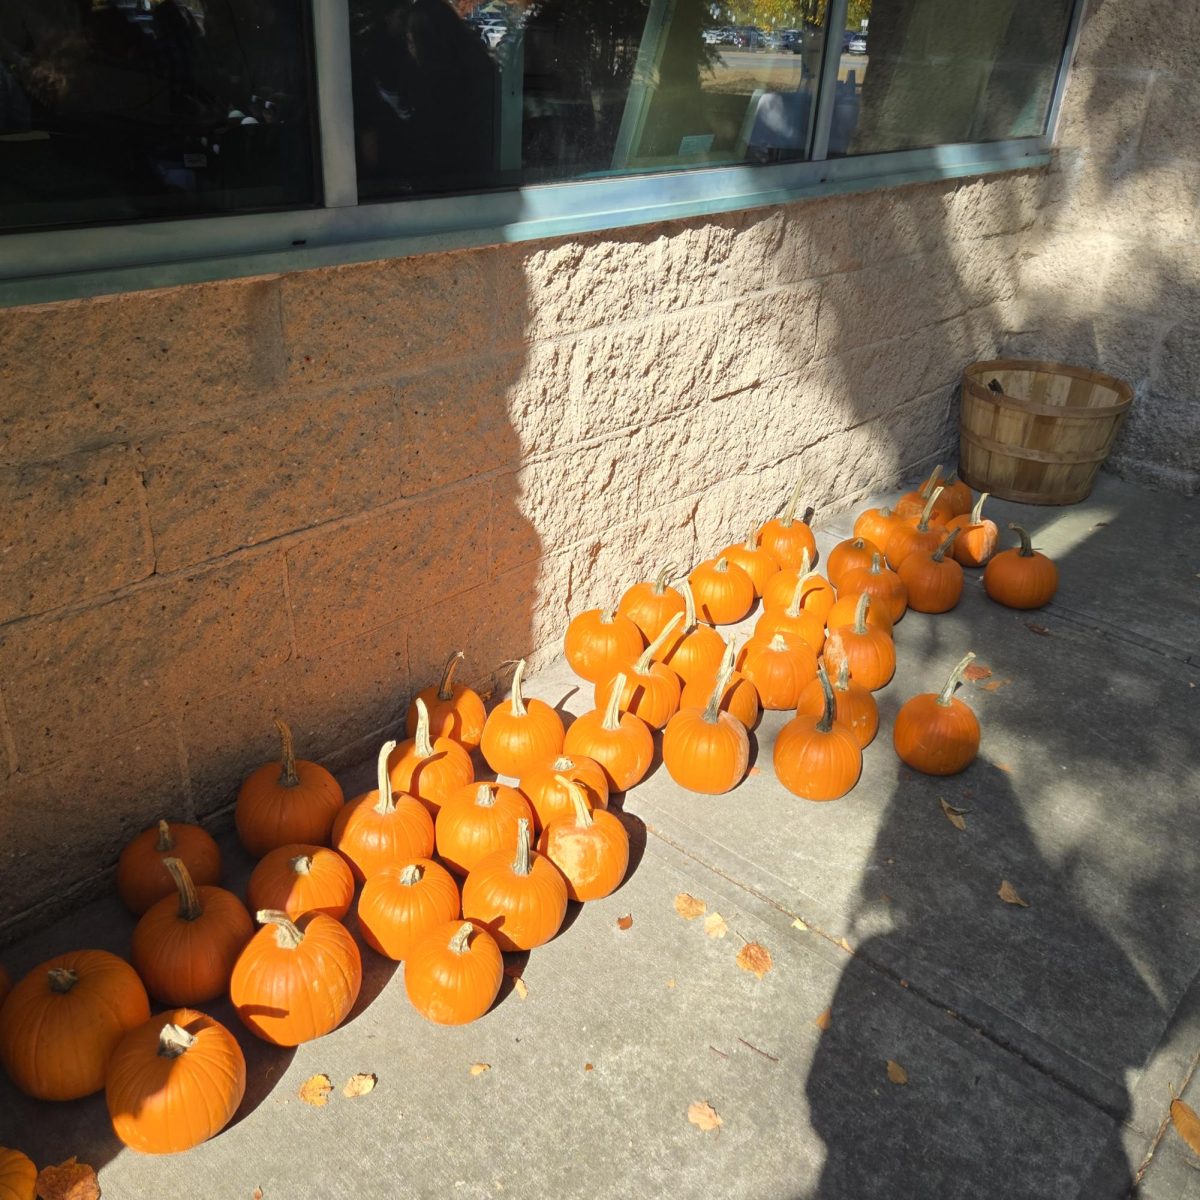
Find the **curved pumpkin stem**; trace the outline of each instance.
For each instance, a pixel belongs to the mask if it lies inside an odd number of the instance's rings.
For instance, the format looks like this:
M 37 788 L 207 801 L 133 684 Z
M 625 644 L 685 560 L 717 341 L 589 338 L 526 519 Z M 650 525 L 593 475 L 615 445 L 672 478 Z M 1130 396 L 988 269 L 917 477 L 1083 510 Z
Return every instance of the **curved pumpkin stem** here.
M 1022 557 L 1032 557 L 1036 555 L 1033 549 L 1030 535 L 1023 527 L 1015 523 L 1010 522 L 1007 527 L 1018 534 L 1020 538 L 1020 545 L 1017 551 L 1018 555 Z
M 942 543 L 937 547 L 932 556 L 933 561 L 941 563 L 943 561 L 946 553 L 952 546 L 955 540 L 962 531 L 962 527 L 958 526 L 953 529 Z
M 860 636 L 867 633 L 866 619 L 871 605 L 870 593 L 862 592 L 859 597 L 856 605 L 853 631 Z
M 162 860 L 164 868 L 168 871 L 177 889 L 180 901 L 178 915 L 181 920 L 194 921 L 204 914 L 196 886 L 184 862 L 177 858 L 169 857 Z
M 300 781 L 296 768 L 296 763 L 293 734 L 288 724 L 279 718 L 275 718 L 274 723 L 281 739 L 282 753 L 282 765 L 281 774 L 278 781 L 279 785 L 290 788 L 298 786 Z
M 941 474 L 942 468 L 940 464 L 936 465 L 931 474 L 919 490 L 919 495 L 924 498 L 928 498 L 931 492 L 938 484 Z
M 983 504 L 990 494 L 985 492 L 980 494 L 973 507 L 970 514 L 969 521 L 971 525 L 977 525 L 981 523 L 982 519 L 982 514 L 981 512 Z
M 793 523 L 800 498 L 803 484 L 803 480 L 797 480 L 790 495 L 779 524 L 785 528 L 790 528 Z
M 390 755 L 396 748 L 397 742 L 390 740 L 381 747 L 377 760 L 377 783 L 378 799 L 374 807 L 375 811 L 381 815 L 385 815 L 394 811 L 395 807 L 393 791 L 388 770 L 388 760 Z
M 461 924 L 452 937 L 448 947 L 450 951 L 458 955 L 463 955 L 469 952 L 470 939 L 474 931 L 474 927 L 470 921 Z
M 52 968 L 47 971 L 48 982 L 51 991 L 57 994 L 65 994 L 71 991 L 78 982 L 78 973 L 71 968 Z
M 824 706 L 821 718 L 815 727 L 817 731 L 824 733 L 831 733 L 836 705 L 834 693 L 822 661 L 818 666 L 817 676 L 824 695 Z
M 814 573 L 810 565 L 809 553 L 806 547 L 802 553 L 802 558 L 792 599 L 786 611 L 786 615 L 793 618 L 799 616 L 802 609 L 802 603 L 804 592 L 804 586 L 810 576 Z
M 663 595 L 668 585 L 668 580 L 677 573 L 677 565 L 673 563 L 662 565 L 656 576 L 653 585 L 653 595 L 658 596 Z
M 434 756 L 435 750 L 430 737 L 431 729 L 428 709 L 423 699 L 419 696 L 414 700 L 418 716 L 414 739 L 414 748 L 419 758 L 425 760 Z
M 725 690 L 733 671 L 733 661 L 728 657 L 728 649 L 721 662 L 716 678 L 714 689 L 702 714 L 704 721 L 710 724 L 718 723 L 721 703 L 723 699 Z
M 937 501 L 944 489 L 941 487 L 936 487 L 926 501 L 925 506 L 916 527 L 918 531 L 923 533 L 928 531 L 929 527 L 929 517 Z
M 527 717 L 527 711 L 522 690 L 522 684 L 523 676 L 527 661 L 523 658 L 517 661 L 511 688 L 511 714 L 516 717 Z
M 638 674 L 644 674 L 649 671 L 654 656 L 659 652 L 669 639 L 679 622 L 684 619 L 684 614 L 676 613 L 643 652 L 634 665 L 633 671 Z
M 299 875 L 306 876 L 311 873 L 313 862 L 312 856 L 307 854 L 302 854 L 289 859 L 289 866 L 294 873 Z
M 615 618 L 615 609 L 599 610 L 599 623 L 602 625 L 613 625 Z
M 589 828 L 594 824 L 593 816 L 587 804 L 583 789 L 575 782 L 560 774 L 555 774 L 555 780 L 565 788 L 575 813 L 575 821 L 576 827 Z
M 787 639 L 781 631 L 775 631 L 767 645 L 767 649 L 775 653 L 783 653 L 789 651 L 789 645 Z
M 874 553 L 872 557 L 872 561 L 870 569 L 870 573 L 874 575 L 879 575 L 883 573 L 883 555 L 880 553 Z
M 681 582 L 680 587 L 685 603 L 684 622 L 681 633 L 685 636 L 696 628 L 697 620 L 694 596 L 691 588 L 690 581 L 685 578 Z
M 516 852 L 512 868 L 514 874 L 520 876 L 529 876 L 532 867 L 531 854 L 531 832 L 530 823 L 527 818 L 522 817 L 518 821 Z
M 724 574 L 728 573 L 730 564 L 727 558 L 723 556 L 718 559 L 714 565 L 714 571 L 718 573 Z
M 263 925 L 271 925 L 275 927 L 276 942 L 279 947 L 285 949 L 296 949 L 304 939 L 304 934 L 287 913 L 280 910 L 263 909 L 256 912 L 256 920 Z
M 843 655 L 839 665 L 838 674 L 833 686 L 836 690 L 845 692 L 849 690 L 849 683 L 850 667 L 849 658 Z
M 399 877 L 401 884 L 409 887 L 414 886 L 422 880 L 424 876 L 424 868 L 418 864 L 414 863 L 409 863 L 402 870 Z
M 718 667 L 718 672 L 725 669 L 727 665 L 732 676 L 736 660 L 737 652 L 742 640 L 735 636 L 731 636 L 726 644 L 726 647 Z
M 437 693 L 438 699 L 442 701 L 451 701 L 453 698 L 452 681 L 458 666 L 465 658 L 464 652 L 460 649 L 453 652 L 448 658 L 443 669 Z
M 158 1056 L 170 1059 L 177 1058 L 186 1052 L 196 1042 L 196 1037 L 181 1026 L 174 1023 L 167 1023 L 161 1030 L 159 1035 L 157 1052 Z
M 969 652 L 954 668 L 937 698 L 937 703 L 942 706 L 949 706 L 953 697 L 953 693 L 966 669 L 974 660 L 976 656 L 974 652 Z
M 759 549 L 759 538 L 757 526 L 752 522 L 749 527 L 746 541 L 742 547 L 750 552 Z
M 159 819 L 157 828 L 158 832 L 155 844 L 155 850 L 159 853 L 167 853 L 174 849 L 175 843 L 168 822 L 164 819 Z
M 497 784 L 490 782 L 481 782 L 477 787 L 474 802 L 476 806 L 488 808 L 496 806 L 496 792 Z
M 602 722 L 602 728 L 609 732 L 617 732 L 620 728 L 620 702 L 627 679 L 625 673 L 621 672 L 614 678 Z

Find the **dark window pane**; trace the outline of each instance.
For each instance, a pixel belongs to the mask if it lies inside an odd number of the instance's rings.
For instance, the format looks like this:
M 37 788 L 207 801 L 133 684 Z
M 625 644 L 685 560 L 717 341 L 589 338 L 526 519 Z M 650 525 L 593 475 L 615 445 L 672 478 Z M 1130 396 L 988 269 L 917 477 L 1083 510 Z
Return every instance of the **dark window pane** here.
M 819 72 L 824 36 L 815 19 L 821 0 L 798 0 L 792 7 L 795 23 L 777 29 L 717 24 L 709 0 L 454 0 L 351 0 L 353 83 L 360 197 L 365 199 L 481 190 L 643 171 L 804 158 L 808 154 L 816 77 Z
M 1073 0 L 850 0 L 848 20 L 853 27 L 844 34 L 830 155 L 855 155 L 955 143 L 980 142 L 1039 135 L 1043 132 L 1054 82 L 1064 51 Z
M 198 215 L 311 204 L 317 200 L 306 3 L 302 0 L 1 0 L 0 5 L 0 228 Z

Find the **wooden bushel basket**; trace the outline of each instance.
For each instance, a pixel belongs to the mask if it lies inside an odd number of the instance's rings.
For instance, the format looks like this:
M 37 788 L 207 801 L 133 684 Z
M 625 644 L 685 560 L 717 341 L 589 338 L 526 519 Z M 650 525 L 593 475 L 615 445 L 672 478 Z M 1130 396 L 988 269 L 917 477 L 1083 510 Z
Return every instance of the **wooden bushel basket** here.
M 1132 388 L 1123 381 L 1096 371 L 1055 363 L 1020 360 L 995 360 L 974 363 L 964 370 L 961 401 L 959 475 L 973 488 L 1010 500 L 1031 504 L 1064 505 L 1081 501 L 1089 495 L 1099 468 L 1108 455 L 1132 399 Z

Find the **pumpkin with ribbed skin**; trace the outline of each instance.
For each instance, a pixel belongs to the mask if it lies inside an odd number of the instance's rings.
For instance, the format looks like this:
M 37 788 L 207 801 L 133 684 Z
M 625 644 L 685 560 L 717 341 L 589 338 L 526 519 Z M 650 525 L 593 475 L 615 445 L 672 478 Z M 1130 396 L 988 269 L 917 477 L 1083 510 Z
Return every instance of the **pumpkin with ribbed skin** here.
M 170 858 L 163 861 L 176 883 L 178 894 L 158 901 L 141 917 L 132 935 L 131 960 L 151 996 L 169 1006 L 188 1006 L 207 1002 L 223 996 L 237 958 L 254 933 L 253 923 L 241 900 L 231 892 L 219 887 L 196 887 L 181 860 Z
M 257 859 L 279 846 L 295 843 L 328 844 L 333 824 L 345 800 L 342 789 L 330 772 L 318 764 L 296 758 L 291 728 L 278 718 L 275 722 L 282 744 L 282 761 L 262 765 L 245 778 L 239 790 L 235 810 L 235 823 L 239 839 L 248 853 Z
M 569 755 L 579 755 L 596 761 L 604 771 L 611 791 L 623 792 L 639 783 L 649 769 L 654 756 L 654 740 L 649 725 L 631 713 L 620 711 L 620 700 L 625 684 L 623 675 L 618 675 L 613 682 L 605 710 L 593 709 L 576 719 L 567 732 L 564 750 Z
M 729 671 L 719 707 L 734 716 L 749 730 L 757 724 L 761 713 L 760 699 L 755 684 L 734 668 L 741 647 L 737 639 L 731 638 L 719 668 L 711 677 L 706 676 L 700 677 L 685 686 L 680 699 L 680 709 L 686 708 L 703 710 L 707 705 L 719 676 L 728 667 Z
M 939 485 L 942 469 L 940 464 L 935 466 L 930 476 L 913 490 L 902 495 L 893 506 L 893 511 L 902 522 L 921 513 L 933 489 Z
M 480 748 L 489 766 L 498 774 L 518 778 L 532 766 L 558 754 L 563 748 L 564 729 L 562 720 L 557 711 L 539 699 L 526 700 L 521 689 L 526 662 L 522 659 L 517 663 L 513 678 L 509 702 L 503 702 L 490 712 L 484 727 Z
M 436 824 L 436 843 L 438 856 L 453 874 L 464 876 L 482 859 L 495 852 L 509 853 L 515 841 L 520 820 L 533 820 L 529 804 L 517 789 L 492 781 L 482 781 L 464 787 L 447 801 L 438 816 Z
M 676 613 L 634 662 L 621 664 L 612 675 L 594 688 L 594 708 L 603 709 L 607 706 L 614 679 L 620 674 L 625 680 L 619 702 L 621 711 L 633 713 L 655 729 L 662 729 L 678 709 L 681 691 L 679 676 L 670 668 L 653 659 L 674 634 L 675 628 L 684 617 Z
M 430 727 L 430 735 L 435 739 L 444 737 L 452 739 L 469 752 L 479 745 L 486 714 L 483 702 L 477 692 L 465 685 L 452 682 L 459 663 L 465 658 L 463 650 L 456 650 L 447 660 L 439 684 L 423 688 L 410 704 L 406 716 L 406 731 L 409 738 L 415 737 L 419 716 L 416 700 L 420 699 L 426 706 Z
M 951 520 L 955 517 L 969 513 L 973 507 L 974 498 L 972 490 L 968 484 L 961 480 L 956 472 L 952 472 L 946 481 L 942 499 L 942 503 L 951 515 Z
M 72 1100 L 98 1092 L 104 1085 L 105 1070 L 113 1048 L 125 1032 L 150 1018 L 149 1000 L 141 979 L 131 965 L 107 951 L 85 950 L 59 955 L 30 970 L 13 988 L 0 1010 L 0 1060 L 16 1087 L 30 1096 L 44 1100 Z
M 809 644 L 792 634 L 776 632 L 766 637 L 756 635 L 748 640 L 741 653 L 739 664 L 742 673 L 754 686 L 764 709 L 778 711 L 793 709 L 804 687 L 817 676 L 817 656 Z
M 926 613 L 942 613 L 954 608 L 961 597 L 963 588 L 963 570 L 960 564 L 948 555 L 962 530 L 953 529 L 934 551 L 917 550 L 906 556 L 897 571 L 907 588 L 908 606 L 915 611 Z
M 827 624 L 826 629 L 827 635 L 840 626 L 853 624 L 857 608 L 858 594 L 847 593 L 840 597 L 828 614 L 826 620 Z M 866 622 L 893 637 L 894 628 L 891 616 L 884 603 L 875 601 L 873 597 L 872 604 L 867 608 Z
M 798 481 L 793 489 L 783 513 L 780 517 L 769 520 L 759 530 L 760 543 L 777 559 L 782 569 L 798 569 L 806 550 L 811 564 L 818 561 L 817 547 L 810 525 L 813 515 L 813 508 L 806 509 L 802 519 L 798 520 L 794 516 L 802 493 L 802 481 Z
M 755 589 L 750 576 L 739 566 L 725 557 L 701 561 L 690 574 L 689 580 L 700 617 L 713 624 L 730 624 L 742 620 L 754 605 Z
M 893 743 L 898 756 L 913 769 L 929 775 L 950 775 L 964 770 L 977 756 L 980 740 L 980 726 L 974 712 L 963 702 L 954 697 L 954 691 L 963 673 L 976 656 L 969 652 L 954 668 L 940 692 L 917 695 L 906 701 L 898 712 L 893 729 Z
M 754 627 L 754 638 L 760 641 L 769 641 L 775 634 L 782 633 L 803 641 L 810 647 L 815 655 L 821 654 L 825 638 L 823 607 L 807 608 L 804 590 L 806 579 L 802 578 L 794 588 L 792 601 L 785 609 L 766 607 Z M 831 592 L 829 608 L 833 601 Z
M 37 1168 L 33 1161 L 17 1150 L 0 1146 L 0 1200 L 37 1200 L 36 1182 L 38 1174 Z
M 440 1025 L 459 1025 L 468 1023 L 484 1015 L 494 1002 L 503 981 L 503 958 L 495 940 L 487 930 L 468 921 L 452 921 L 429 930 L 413 949 L 406 962 L 404 980 L 407 995 L 414 1008 L 427 1019 Z
M 703 710 L 683 709 L 672 719 L 663 734 L 663 762 L 673 780 L 681 786 L 702 794 L 717 795 L 732 790 L 745 776 L 749 762 L 749 737 L 745 726 L 720 706 L 725 687 L 733 670 L 733 663 L 726 661 L 718 675 L 707 705 Z
M 247 1066 L 237 1040 L 220 1022 L 191 1008 L 178 1008 L 161 1014 L 125 1034 L 116 1047 L 109 1062 L 105 1087 L 106 1103 L 114 1131 L 124 1144 L 144 1154 L 168 1154 L 186 1151 L 219 1133 L 233 1118 L 244 1096 Z
M 1056 593 L 1058 584 L 1058 571 L 1052 560 L 1033 549 L 1030 536 L 1022 526 L 1010 523 L 1008 527 L 1019 535 L 1020 543 L 1018 547 L 1002 551 L 993 556 L 984 570 L 984 586 L 989 597 L 1000 604 L 1017 609 L 1031 609 L 1041 607 L 1050 601 Z
M 835 592 L 829 581 L 809 566 L 806 556 L 798 569 L 783 569 L 769 580 L 763 594 L 763 605 L 764 611 L 798 608 L 823 622 L 828 610 L 835 601 Z
M 322 1036 L 338 1026 L 350 1012 L 360 992 L 362 977 L 361 955 L 353 937 L 340 922 L 322 913 L 311 913 L 295 922 L 278 910 L 260 910 L 255 917 L 262 925 L 238 958 L 230 983 L 230 996 L 240 1019 L 253 1034 L 275 1045 L 294 1046 Z
M 414 702 L 418 715 L 417 726 L 413 738 L 396 746 L 388 757 L 388 773 L 393 790 L 419 799 L 434 819 L 445 799 L 459 788 L 474 781 L 475 776 L 474 765 L 469 753 L 453 739 L 442 737 L 432 741 L 430 717 L 422 698 L 418 696 Z
M 597 683 L 613 674 L 640 654 L 645 644 L 642 632 L 630 618 L 612 610 L 591 609 L 576 615 L 569 623 L 564 640 L 564 653 L 568 663 L 577 675 L 590 682 Z
M 776 739 L 773 755 L 775 772 L 781 783 L 797 796 L 813 801 L 830 801 L 840 798 L 853 788 L 861 774 L 862 752 L 854 733 L 835 718 L 836 705 L 832 688 L 822 664 L 818 676 L 825 699 L 820 718 L 798 714 L 782 728 Z
M 935 503 L 940 495 L 941 489 L 937 487 L 931 495 L 920 515 L 911 522 L 905 520 L 890 535 L 885 546 L 885 558 L 894 571 L 908 555 L 919 550 L 934 550 L 946 536 L 945 523 L 935 521 L 932 516 Z
M 882 556 L 873 556 L 872 565 L 868 570 L 856 569 L 847 572 L 843 578 L 842 596 L 870 595 L 873 604 L 885 608 L 893 624 L 903 617 L 907 607 L 907 589 L 899 575 L 886 566 Z M 837 627 L 830 623 L 830 629 Z
M 628 617 L 636 624 L 647 641 L 653 640 L 672 616 L 685 610 L 684 598 L 681 592 L 667 583 L 668 579 L 675 575 L 677 568 L 673 563 L 661 568 L 653 582 L 640 582 L 633 585 L 624 593 L 618 606 L 618 612 Z
M 853 535 L 864 539 L 879 547 L 885 546 L 888 538 L 901 520 L 892 507 L 869 508 L 860 513 L 854 522 Z
M 767 581 L 781 569 L 778 559 L 767 549 L 760 544 L 756 527 L 751 524 L 745 542 L 732 544 L 721 551 L 717 558 L 726 558 L 729 562 L 738 566 L 750 577 L 756 596 L 761 597 Z
M 842 658 L 836 679 L 831 681 L 835 699 L 835 719 L 852 732 L 861 748 L 865 749 L 875 738 L 879 724 L 878 706 L 872 692 L 849 678 L 849 660 Z M 796 714 L 818 718 L 823 714 L 825 702 L 824 689 L 815 675 L 813 681 L 805 687 L 796 706 Z
M 432 860 L 423 858 L 387 868 L 375 875 L 364 884 L 358 906 L 359 929 L 367 943 L 379 953 L 396 961 L 406 960 L 421 939 L 431 930 L 457 918 L 460 912 L 461 900 L 457 883 L 445 868 Z
M 117 863 L 116 886 L 121 900 L 134 915 L 140 916 L 156 902 L 175 893 L 176 885 L 163 863 L 164 858 L 173 857 L 183 861 L 196 884 L 204 886 L 218 885 L 221 875 L 221 854 L 216 842 L 207 832 L 197 825 L 160 820 L 156 827 L 144 831 L 124 847 Z
M 953 548 L 954 557 L 964 567 L 984 567 L 995 552 L 999 535 L 995 522 L 982 518 L 982 507 L 989 494 L 985 492 L 980 495 L 973 508 L 967 513 L 954 516 L 947 525 L 948 532 L 957 529 L 962 531 Z
M 958 510 L 954 509 L 946 496 L 947 485 L 943 485 L 940 480 L 941 467 L 937 465 L 928 479 L 924 481 L 917 491 L 905 495 L 896 505 L 894 510 L 899 518 L 901 524 L 912 524 L 924 513 L 927 520 L 932 524 L 945 525 Z
M 870 567 L 874 554 L 880 553 L 880 549 L 874 542 L 862 537 L 856 536 L 838 543 L 831 551 L 826 562 L 826 573 L 830 582 L 839 594 L 842 590 L 842 578 L 848 570 Z
M 570 792 L 560 779 L 564 778 L 580 788 L 590 809 L 607 809 L 609 800 L 609 784 L 603 768 L 595 761 L 584 756 L 562 754 L 550 762 L 531 769 L 520 781 L 519 790 L 526 799 L 532 811 L 535 833 L 540 832 L 555 818 L 572 816 L 574 810 Z
M 567 885 L 562 875 L 549 859 L 531 849 L 531 822 L 523 817 L 518 825 L 516 852 L 500 851 L 485 858 L 475 865 L 464 882 L 462 897 L 463 917 L 487 928 L 502 951 L 524 951 L 536 948 L 553 938 L 562 925 L 568 899 Z
M 584 902 L 607 897 L 622 883 L 628 867 L 629 853 L 628 834 L 618 818 L 605 810 L 591 810 L 579 786 L 562 777 L 562 783 L 571 798 L 572 812 L 570 816 L 559 816 L 552 820 L 542 832 L 537 849 L 558 868 L 566 882 L 569 899 Z
M 250 910 L 279 909 L 295 919 L 309 912 L 323 912 L 337 919 L 344 918 L 353 900 L 355 885 L 353 872 L 341 854 L 335 850 L 320 846 L 297 844 L 278 848 L 265 856 L 251 874 L 247 887 L 247 898 Z
M 851 679 L 871 691 L 878 690 L 886 685 L 894 675 L 896 663 L 895 647 L 890 636 L 878 629 L 867 624 L 865 617 L 872 599 L 863 592 L 857 603 L 854 623 L 832 631 L 825 649 L 825 660 L 829 670 L 839 674 L 843 658 L 848 660 Z
M 684 619 L 681 627 L 671 634 L 658 653 L 657 660 L 675 672 L 684 684 L 696 677 L 717 668 L 725 649 L 725 640 L 713 627 L 697 620 L 693 594 L 689 583 L 685 580 L 681 584 L 685 605 Z

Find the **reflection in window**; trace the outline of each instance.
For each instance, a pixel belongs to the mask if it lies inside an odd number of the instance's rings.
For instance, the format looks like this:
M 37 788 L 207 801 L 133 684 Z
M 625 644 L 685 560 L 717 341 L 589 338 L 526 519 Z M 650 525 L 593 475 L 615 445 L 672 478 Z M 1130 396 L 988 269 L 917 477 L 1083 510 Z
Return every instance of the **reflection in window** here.
M 0 5 L 0 228 L 203 214 L 311 204 L 316 200 L 305 0 L 1 0 Z

